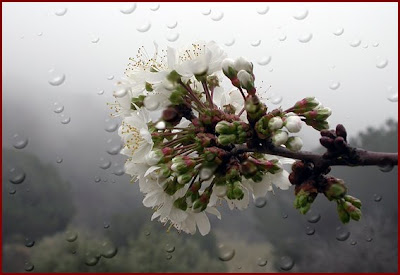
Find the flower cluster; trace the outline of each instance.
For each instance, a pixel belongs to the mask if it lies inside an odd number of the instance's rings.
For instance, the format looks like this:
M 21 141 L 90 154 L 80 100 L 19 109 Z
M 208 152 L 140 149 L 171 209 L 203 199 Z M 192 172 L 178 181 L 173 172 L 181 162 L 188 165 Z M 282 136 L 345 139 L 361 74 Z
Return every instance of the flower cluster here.
M 257 94 L 252 63 L 241 57 L 235 60 L 226 58 L 226 53 L 214 42 L 193 44 L 186 48 L 176 50 L 172 48 L 159 52 L 156 44 L 156 52 L 153 57 L 148 57 L 144 49 L 140 49 L 136 57 L 132 59 L 125 73 L 126 77 L 119 82 L 114 93 L 116 101 L 111 107 L 117 115 L 122 116 L 122 123 L 118 132 L 124 143 L 121 153 L 128 156 L 125 166 L 125 172 L 132 176 L 132 182 L 139 182 L 140 191 L 145 194 L 143 204 L 155 210 L 151 220 L 156 219 L 181 231 L 193 234 L 198 230 L 203 236 L 210 231 L 210 224 L 206 213 L 222 218 L 216 206 L 225 201 L 230 209 L 243 209 L 247 207 L 251 198 L 255 199 L 264 196 L 275 187 L 285 190 L 290 188 L 289 174 L 282 168 L 282 164 L 295 162 L 290 159 L 249 151 L 245 152 L 237 150 L 237 146 L 244 145 L 254 148 L 261 146 L 283 147 L 294 152 L 299 151 L 302 146 L 302 140 L 297 136 L 291 136 L 300 131 L 303 123 L 319 130 L 328 128 L 327 119 L 331 113 L 330 109 L 323 107 L 314 97 L 305 98 L 286 110 L 280 108 L 268 111 L 267 102 L 262 102 Z M 231 87 L 227 89 L 223 84 L 224 79 L 229 79 Z M 299 208 L 304 208 L 303 204 L 299 202 Z

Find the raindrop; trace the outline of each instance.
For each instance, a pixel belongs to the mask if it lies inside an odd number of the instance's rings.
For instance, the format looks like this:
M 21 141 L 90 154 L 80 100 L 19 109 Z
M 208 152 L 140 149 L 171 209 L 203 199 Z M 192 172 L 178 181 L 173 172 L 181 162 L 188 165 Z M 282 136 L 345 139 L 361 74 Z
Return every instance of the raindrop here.
M 344 28 L 342 27 L 338 27 L 337 29 L 333 31 L 333 33 L 334 35 L 339 36 L 343 34 L 344 32 Z
M 224 17 L 224 13 L 220 11 L 217 11 L 211 15 L 211 19 L 214 21 L 219 21 Z
M 361 46 L 366 49 L 367 47 L 368 49 L 368 44 L 366 43 Z
M 122 145 L 120 144 L 116 144 L 118 145 L 114 145 L 110 147 L 106 150 L 107 153 L 111 155 L 117 155 L 120 151 L 122 149 Z
M 32 263 L 28 262 L 26 262 L 24 268 L 25 271 L 29 272 L 34 270 L 34 265 Z
M 69 124 L 71 120 L 71 118 L 70 117 L 66 117 L 62 119 L 61 122 L 63 124 Z
M 372 46 L 374 47 L 378 47 L 379 46 L 379 42 L 375 41 L 377 42 L 373 42 Z
M 376 202 L 380 202 L 382 200 L 382 196 L 375 194 L 374 195 L 374 201 Z
M 100 90 L 96 93 L 99 95 L 103 95 L 104 94 L 104 90 Z
M 261 257 L 257 259 L 257 265 L 262 267 L 267 265 L 267 259 L 266 259 L 262 257 Z
M 117 130 L 119 125 L 118 124 L 118 123 L 110 119 L 106 119 L 105 122 L 106 122 L 105 131 L 109 132 L 113 132 Z
M 35 242 L 35 241 L 28 238 L 26 238 L 25 241 L 25 246 L 29 248 L 34 246 Z
M 357 47 L 361 44 L 361 40 L 357 39 L 355 39 L 351 41 L 350 40 L 349 45 L 352 47 Z
M 60 16 L 64 16 L 67 12 L 67 8 L 61 8 L 57 9 L 54 13 L 56 14 L 54 15 Z
M 16 189 L 11 189 L 10 191 L 9 189 L 9 194 L 12 195 L 16 194 Z
M 301 20 L 305 19 L 308 15 L 308 13 L 309 13 L 307 9 L 304 8 L 296 12 L 293 16 L 293 18 L 298 19 L 296 20 Z
M 393 87 L 391 86 L 389 86 L 387 90 L 387 99 L 391 102 L 398 102 L 398 95 L 397 91 L 395 92 L 393 91 Z
M 100 257 L 91 256 L 91 257 L 86 258 L 85 263 L 86 265 L 90 266 L 94 266 L 99 262 L 100 258 Z
M 56 102 L 55 104 L 54 102 L 54 113 L 62 113 L 64 110 L 64 106 Z
M 393 170 L 394 166 L 389 164 L 390 165 L 387 165 L 379 166 L 379 170 L 383 172 L 389 172 Z
M 103 228 L 106 229 L 110 228 L 110 224 L 106 223 L 104 223 Z
M 365 240 L 368 242 L 370 242 L 374 239 L 372 237 L 368 236 L 368 238 L 367 236 Z
M 349 243 L 353 246 L 355 246 L 357 243 L 357 241 L 353 240 Z
M 377 60 L 376 65 L 377 68 L 381 69 L 385 68 L 388 64 L 388 60 L 384 58 L 380 58 L 380 56 Z
M 58 73 L 53 69 L 49 71 L 50 75 L 50 81 L 49 79 L 48 83 L 53 86 L 58 86 L 64 83 L 65 79 L 66 78 L 64 74 L 60 73 Z
M 287 37 L 285 34 L 281 34 L 280 36 L 279 34 L 278 40 L 283 42 L 284 41 L 288 38 Z
M 242 269 L 242 266 L 238 266 L 237 269 L 240 270 Z
M 99 177 L 95 177 L 94 181 L 97 183 L 101 181 L 101 178 Z
M 154 6 L 150 7 L 150 10 L 155 11 L 156 11 L 160 8 L 160 4 L 156 3 Z
M 24 171 L 22 169 L 18 168 L 13 168 L 9 170 L 10 174 L 9 181 L 14 184 L 20 184 L 24 181 L 26 176 Z
M 284 213 L 283 215 L 282 213 L 282 217 L 283 219 L 287 219 L 288 218 L 288 214 Z
M 266 197 L 259 197 L 257 198 L 256 198 L 254 202 L 256 207 L 259 208 L 263 208 L 265 205 L 266 207 L 267 201 Z
M 166 244 L 165 247 L 165 251 L 169 253 L 171 253 L 175 251 L 175 246 L 174 246 L 170 244 Z
M 167 33 L 166 39 L 170 42 L 176 42 L 174 41 L 178 40 L 179 36 L 179 33 L 176 32 L 172 32 L 168 34 Z
M 102 245 L 105 249 L 105 251 L 101 253 L 101 256 L 108 259 L 112 258 L 117 255 L 118 251 L 118 248 L 113 246 L 108 245 L 108 243 L 103 243 Z
M 271 59 L 271 56 L 266 56 L 268 57 L 262 57 L 257 63 L 262 66 L 264 66 L 270 63 Z
M 118 98 L 122 98 L 123 97 L 127 94 L 129 90 L 126 88 L 119 88 L 119 89 L 113 92 L 113 96 Z
M 93 36 L 91 40 L 92 41 L 90 42 L 95 44 L 99 42 L 100 40 L 101 39 L 97 36 Z
M 14 148 L 18 149 L 22 149 L 26 147 L 28 144 L 28 138 L 20 136 L 21 135 L 16 134 L 14 135 L 13 136 L 13 140 L 12 144 Z
M 145 231 L 145 236 L 150 236 L 151 234 L 151 232 L 149 231 Z
M 172 29 L 176 28 L 178 24 L 178 22 L 177 21 L 173 21 L 166 24 L 167 28 Z
M 288 271 L 292 269 L 295 263 L 293 259 L 289 256 L 284 256 L 280 258 L 280 262 L 279 263 L 281 269 L 285 271 Z
M 313 36 L 312 33 L 304 33 L 306 34 L 302 34 L 298 39 L 299 42 L 303 43 L 307 43 L 311 40 Z
M 227 41 L 227 42 L 224 43 L 226 47 L 227 46 L 231 46 L 235 43 L 235 39 L 233 37 L 232 39 Z
M 138 4 L 134 3 L 129 5 L 123 7 L 123 8 L 120 9 L 120 12 L 124 14 L 130 14 L 134 12 L 137 6 L 137 5 Z
M 104 177 L 103 182 L 108 182 L 108 180 L 109 179 L 105 178 Z
M 100 159 L 100 163 L 99 167 L 103 169 L 108 169 L 111 165 L 111 161 L 107 160 L 106 160 L 103 158 Z
M 114 79 L 114 75 L 110 75 L 106 78 L 109 80 L 113 80 Z
M 261 15 L 265 15 L 269 10 L 269 6 L 265 6 L 260 8 L 257 10 L 257 13 Z
M 276 105 L 281 103 L 283 99 L 283 97 L 278 95 L 273 95 L 270 99 L 271 103 Z
M 56 163 L 60 164 L 61 163 L 63 162 L 63 158 L 59 157 L 56 158 Z
M 202 10 L 202 14 L 207 16 L 208 15 L 212 14 L 211 13 L 211 9 L 207 9 L 203 11 Z
M 336 239 L 340 241 L 344 241 L 348 239 L 350 235 L 350 232 L 346 230 L 347 229 L 341 227 L 337 227 L 336 232 Z
M 43 32 L 39 32 L 38 34 L 37 32 L 37 36 L 42 36 L 43 34 Z
M 329 86 L 330 89 L 333 90 L 337 90 L 340 86 L 341 85 L 340 82 L 335 82 L 333 80 Z
M 171 254 L 167 254 L 166 256 L 166 260 L 168 260 L 172 259 L 172 255 Z
M 66 241 L 71 242 L 73 242 L 77 240 L 78 236 L 79 235 L 75 232 L 73 232 L 67 231 L 66 234 Z
M 257 40 L 252 42 L 251 41 L 251 46 L 256 47 L 260 45 L 261 44 L 261 40 Z
M 222 261 L 230 261 L 235 255 L 235 250 L 231 247 L 228 245 L 220 244 L 218 247 L 218 258 Z
M 125 174 L 125 171 L 123 167 L 122 168 L 118 168 L 115 170 L 114 170 L 113 174 L 119 176 L 121 176 Z
M 306 234 L 309 235 L 314 235 L 315 231 L 316 230 L 312 227 L 307 226 L 306 229 Z
M 149 22 L 145 22 L 144 24 L 137 28 L 137 31 L 142 32 L 147 32 L 151 27 L 151 23 Z
M 308 216 L 307 219 L 308 222 L 311 223 L 316 223 L 321 219 L 321 215 L 318 213 L 313 213 L 310 211 Z

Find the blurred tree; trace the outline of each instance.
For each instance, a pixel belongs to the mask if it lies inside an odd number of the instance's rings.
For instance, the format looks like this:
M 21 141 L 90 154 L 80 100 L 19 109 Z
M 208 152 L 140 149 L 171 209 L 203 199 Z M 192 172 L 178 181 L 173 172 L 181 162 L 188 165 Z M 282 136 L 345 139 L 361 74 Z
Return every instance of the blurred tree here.
M 74 208 L 69 183 L 62 180 L 55 167 L 51 165 L 45 165 L 35 156 L 25 152 L 3 149 L 3 156 L 2 201 L 3 213 L 2 217 L 3 225 L 3 242 L 7 242 L 13 239 L 23 239 L 28 238 L 34 240 L 43 236 L 51 234 L 55 232 L 64 230 L 74 214 Z M 20 184 L 14 184 L 9 181 L 13 174 L 9 169 L 15 168 L 25 173 L 25 178 Z

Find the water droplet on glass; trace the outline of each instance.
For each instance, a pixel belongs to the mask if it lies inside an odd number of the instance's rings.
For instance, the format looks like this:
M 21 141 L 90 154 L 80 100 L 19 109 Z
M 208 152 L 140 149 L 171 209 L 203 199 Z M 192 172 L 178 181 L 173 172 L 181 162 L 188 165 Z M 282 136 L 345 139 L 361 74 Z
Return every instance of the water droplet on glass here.
M 108 76 L 107 77 L 108 80 L 113 80 L 114 78 L 114 76 L 112 75 L 110 75 Z
M 220 11 L 215 11 L 217 12 L 213 12 L 212 16 L 211 14 L 211 19 L 214 21 L 219 21 L 224 17 L 224 13 Z
M 78 236 L 79 235 L 75 232 L 73 232 L 67 231 L 66 234 L 66 241 L 71 242 L 73 242 L 77 240 Z
M 119 167 L 121 168 L 116 168 L 118 169 L 114 170 L 113 174 L 119 176 L 121 176 L 125 174 L 125 170 L 124 167 Z
M 95 177 L 94 181 L 97 183 L 101 181 L 101 178 L 99 177 Z
M 373 42 L 372 45 L 374 47 L 378 47 L 379 46 L 379 42 L 375 41 L 377 42 Z
M 339 36 L 343 34 L 344 32 L 344 28 L 343 27 L 339 27 L 333 31 L 333 33 L 334 35 Z
M 26 177 L 25 173 L 22 169 L 17 167 L 18 168 L 13 168 L 9 170 L 10 174 L 9 181 L 14 184 L 20 184 L 24 181 Z
M 53 86 L 58 86 L 64 83 L 65 79 L 66 78 L 64 74 L 60 73 L 58 73 L 54 70 L 53 69 L 49 71 L 50 77 L 48 83 Z
M 267 200 L 266 197 L 259 197 L 257 198 L 256 198 L 254 202 L 256 207 L 258 208 L 262 208 L 267 204 Z
M 108 259 L 112 258 L 117 255 L 118 251 L 118 248 L 108 244 L 109 243 L 103 243 L 102 245 L 104 250 L 101 254 L 103 257 Z
M 267 265 L 267 259 L 266 259 L 262 257 L 261 257 L 257 259 L 257 265 L 262 267 Z
M 71 120 L 71 118 L 69 117 L 64 117 L 66 118 L 62 118 L 61 123 L 64 124 L 69 124 Z
M 374 194 L 373 198 L 374 196 L 374 201 L 376 202 L 380 202 L 382 200 L 382 196 L 375 194 Z
M 175 251 L 175 246 L 174 246 L 170 244 L 166 244 L 165 247 L 165 251 L 169 253 L 171 253 Z
M 56 163 L 60 164 L 61 163 L 63 162 L 63 158 L 59 157 L 56 158 Z
M 283 215 L 282 213 L 282 218 L 284 219 L 288 218 L 288 214 L 284 213 Z
M 168 34 L 167 33 L 166 39 L 170 42 L 176 42 L 174 41 L 178 40 L 179 36 L 179 33 L 176 32 L 172 32 Z
M 231 46 L 235 43 L 235 39 L 233 37 L 232 39 L 227 41 L 227 42 L 224 43 L 225 46 Z
M 313 36 L 312 33 L 304 33 L 306 34 L 301 34 L 303 35 L 299 36 L 298 41 L 302 43 L 307 43 L 311 40 Z
M 103 95 L 104 94 L 104 90 L 100 90 L 96 93 L 99 95 Z
M 151 234 L 151 232 L 149 231 L 145 231 L 145 236 L 150 236 Z
M 307 9 L 304 8 L 299 10 L 293 15 L 293 19 L 294 18 L 298 20 L 302 20 L 304 19 L 308 16 L 308 12 L 309 13 Z
M 85 264 L 89 266 L 94 266 L 99 262 L 100 258 L 101 257 L 90 256 L 92 257 L 87 257 L 85 261 Z
M 398 102 L 398 93 L 397 91 L 393 91 L 393 87 L 391 86 L 390 85 L 387 89 L 387 99 L 391 102 Z
M 288 271 L 292 269 L 295 263 L 293 259 L 289 256 L 284 256 L 280 258 L 279 264 L 281 269 L 285 271 Z
M 62 113 L 64 110 L 64 106 L 56 102 L 55 104 L 54 102 L 54 113 Z
M 37 36 L 42 36 L 43 34 L 43 32 L 39 32 L 38 34 L 37 32 Z
M 178 22 L 177 21 L 173 21 L 166 24 L 167 28 L 172 29 L 176 28 L 178 24 Z
M 54 13 L 56 14 L 54 15 L 61 16 L 62 16 L 66 14 L 67 12 L 67 8 L 61 8 L 57 9 Z
M 368 49 L 368 44 L 366 43 L 361 46 L 366 49 L 367 47 Z
M 212 14 L 211 13 L 211 9 L 207 9 L 203 11 L 202 10 L 202 14 L 207 16 L 208 15 Z
M 106 223 L 104 223 L 103 228 L 106 229 L 110 228 L 110 224 Z
M 340 82 L 335 82 L 333 80 L 329 86 L 330 89 L 333 90 L 337 90 L 340 86 Z
M 150 10 L 155 11 L 156 11 L 160 8 L 160 4 L 157 3 L 155 4 L 151 7 L 150 6 Z
M 365 240 L 368 242 L 370 242 L 374 239 L 372 237 L 368 236 L 368 238 L 367 236 Z
M 340 241 L 344 241 L 348 239 L 350 235 L 350 232 L 344 228 L 340 227 L 336 228 L 336 239 Z
M 257 9 L 257 13 L 261 15 L 262 15 L 266 14 L 269 10 L 269 6 L 265 6 L 263 7 L 259 7 L 261 8 Z
M 166 260 L 168 260 L 172 259 L 172 255 L 170 254 L 166 254 Z
M 383 172 L 389 172 L 393 170 L 394 166 L 389 164 L 390 165 L 387 165 L 379 166 L 379 170 Z
M 352 47 L 357 47 L 361 44 L 361 40 L 357 39 L 355 39 L 351 41 L 350 40 L 349 45 Z
M 105 131 L 109 132 L 113 132 L 117 130 L 119 125 L 117 122 L 110 119 L 106 119 L 105 122 L 106 123 L 105 127 Z
M 12 143 L 13 147 L 17 149 L 21 149 L 25 148 L 28 144 L 28 138 L 21 136 L 17 134 L 14 134 L 12 140 L 13 140 Z
M 26 262 L 24 268 L 25 271 L 29 272 L 34 270 L 34 265 L 32 263 L 28 262 Z
M 280 36 L 279 34 L 278 40 L 283 42 L 284 41 L 288 38 L 287 37 L 285 34 L 281 34 Z
M 118 90 L 114 91 L 113 92 L 113 96 L 118 98 L 122 98 L 123 97 L 128 93 L 129 89 L 127 88 L 119 88 Z
M 310 223 L 316 223 L 321 219 L 321 215 L 318 213 L 314 213 L 310 211 L 311 212 L 307 213 L 307 221 Z
M 218 247 L 218 258 L 222 261 L 230 261 L 235 255 L 235 250 L 231 247 L 228 245 L 220 244 Z
M 151 27 L 151 23 L 149 22 L 145 22 L 145 23 L 138 27 L 137 30 L 137 31 L 142 32 L 147 32 Z
M 25 241 L 25 246 L 31 248 L 29 247 L 33 247 L 35 243 L 35 241 L 30 239 L 31 238 L 26 238 Z
M 355 246 L 357 243 L 357 241 L 353 240 L 349 243 L 353 246 Z
M 107 160 L 106 160 L 103 158 L 100 159 L 100 163 L 99 167 L 103 169 L 108 169 L 111 165 L 111 161 Z
M 106 150 L 107 153 L 111 155 L 117 155 L 120 151 L 122 149 L 122 145 L 120 144 L 116 144 L 118 145 L 113 145 Z
M 97 36 L 93 36 L 91 40 L 92 41 L 90 42 L 95 44 L 99 42 L 100 40 L 101 39 Z
M 9 192 L 10 195 L 12 195 L 16 194 L 16 189 L 10 189 Z
M 315 231 L 316 230 L 312 227 L 307 226 L 306 229 L 306 234 L 309 235 L 314 235 Z
M 283 99 L 283 97 L 278 95 L 273 95 L 270 99 L 271 103 L 276 105 L 281 103 Z
M 256 47 L 260 45 L 261 44 L 261 40 L 257 40 L 252 42 L 251 41 L 251 46 Z
M 376 65 L 377 68 L 381 69 L 385 68 L 388 64 L 388 60 L 384 58 L 380 58 L 380 56 L 377 60 Z
M 266 56 L 268 57 L 262 57 L 257 63 L 262 66 L 264 66 L 270 63 L 271 59 L 271 56 Z
M 135 3 L 127 5 L 120 9 L 120 12 L 124 14 L 130 14 L 134 12 L 137 6 L 137 5 L 138 4 Z

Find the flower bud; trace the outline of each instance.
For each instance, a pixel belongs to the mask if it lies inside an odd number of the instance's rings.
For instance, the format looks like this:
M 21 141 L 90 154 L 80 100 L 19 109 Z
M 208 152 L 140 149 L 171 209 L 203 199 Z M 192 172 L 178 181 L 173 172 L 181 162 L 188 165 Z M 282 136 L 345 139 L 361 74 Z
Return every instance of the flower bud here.
M 148 165 L 152 166 L 158 164 L 158 163 L 161 159 L 163 155 L 160 150 L 156 149 L 158 150 L 150 151 L 145 157 L 146 161 Z
M 319 105 L 321 103 L 314 97 L 307 97 L 297 102 L 296 103 L 293 107 L 293 111 L 297 113 L 301 113 L 305 112 L 310 111 Z
M 346 142 L 347 137 L 347 133 L 345 128 L 342 124 L 338 124 L 336 127 L 336 135 L 339 136 L 343 137 L 343 138 Z
M 215 131 L 219 134 L 234 134 L 236 129 L 235 125 L 226 121 L 219 121 L 215 127 Z
M 288 149 L 292 151 L 296 152 L 302 149 L 303 143 L 300 137 L 289 137 L 286 143 L 285 144 Z
M 244 58 L 242 57 L 238 57 L 234 62 L 234 69 L 238 72 L 242 70 L 243 70 L 251 74 L 253 73 L 253 64 Z
M 331 138 L 326 136 L 322 136 L 320 139 L 320 141 L 321 145 L 330 150 L 333 150 L 335 147 L 334 143 L 334 139 Z
M 228 78 L 232 80 L 232 79 L 236 78 L 237 72 L 234 67 L 234 60 L 229 58 L 227 58 L 222 61 L 222 70 L 223 72 Z
M 256 174 L 257 170 L 258 172 L 257 166 L 252 162 L 247 160 L 243 162 L 242 162 L 240 166 L 240 171 L 245 178 L 249 178 Z
M 201 196 L 196 200 L 194 202 L 192 207 L 194 212 L 198 213 L 205 210 L 206 209 L 209 202 L 210 197 L 212 192 L 212 189 L 207 189 L 209 188 L 205 189 Z
M 349 202 L 356 207 L 360 209 L 362 205 L 361 201 L 358 199 L 354 197 L 349 195 L 345 195 L 344 198 L 345 200 Z
M 351 219 L 358 221 L 361 217 L 361 210 L 358 208 L 354 206 L 354 205 L 347 201 L 346 201 L 342 203 L 344 210 L 349 214 Z
M 166 127 L 166 123 L 164 121 L 160 121 L 155 125 L 156 129 L 160 130 L 164 130 Z
M 230 144 L 235 143 L 236 139 L 236 135 L 232 134 L 228 134 L 230 135 L 222 135 L 218 136 L 217 140 L 219 144 L 224 145 L 222 146 L 226 146 Z
M 342 204 L 338 203 L 337 206 L 337 211 L 339 216 L 339 220 L 340 219 L 343 224 L 344 222 L 344 224 L 349 222 L 350 220 L 350 216 L 345 210 Z
M 187 207 L 188 207 L 186 199 L 186 197 L 183 197 L 176 199 L 173 204 L 175 207 L 184 211 L 186 211 Z
M 286 127 L 288 131 L 292 133 L 296 133 L 300 131 L 302 126 L 302 122 L 300 117 L 296 115 L 294 115 L 286 117 L 284 125 Z
M 277 116 L 272 118 L 271 118 L 268 123 L 268 126 L 270 130 L 276 130 L 281 129 L 283 125 L 283 121 L 282 121 L 281 117 Z
M 279 131 L 274 132 L 272 137 L 272 141 L 274 145 L 279 146 L 285 144 L 288 139 L 288 134 L 287 132 L 282 130 L 277 130 Z
M 185 184 L 189 182 L 192 178 L 192 174 L 190 173 L 185 173 L 187 174 L 182 174 L 177 177 L 177 182 L 180 184 Z
M 237 75 L 237 77 L 239 80 L 241 87 L 245 89 L 250 93 L 254 94 L 255 92 L 254 83 L 254 79 L 252 75 L 246 71 L 244 70 L 240 70 Z
M 346 194 L 347 190 L 346 186 L 345 186 L 343 181 L 338 179 L 332 178 L 331 177 L 328 181 L 328 185 L 326 190 L 324 192 L 325 196 L 329 199 L 327 200 L 339 199 L 343 197 Z

